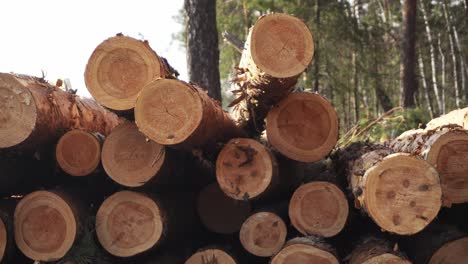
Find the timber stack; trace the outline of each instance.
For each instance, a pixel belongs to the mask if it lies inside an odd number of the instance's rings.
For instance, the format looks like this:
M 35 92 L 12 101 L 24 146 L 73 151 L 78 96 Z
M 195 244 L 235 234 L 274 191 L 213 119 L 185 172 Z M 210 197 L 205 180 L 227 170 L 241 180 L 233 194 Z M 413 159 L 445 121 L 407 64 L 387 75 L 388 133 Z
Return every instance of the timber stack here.
M 101 42 L 90 56 L 85 72 L 85 83 L 93 99 L 82 98 L 41 78 L 0 72 L 0 263 L 107 263 L 236 264 L 381 263 L 466 263 L 468 248 L 468 108 L 458 110 L 432 120 L 425 128 L 408 131 L 384 145 L 358 141 L 340 149 L 335 148 L 340 133 L 338 116 L 332 104 L 320 94 L 295 89 L 296 84 L 313 59 L 314 51 L 313 35 L 301 20 L 286 14 L 271 14 L 260 17 L 249 32 L 233 85 L 236 97 L 227 112 L 198 85 L 179 80 L 177 71 L 146 42 L 119 34 Z

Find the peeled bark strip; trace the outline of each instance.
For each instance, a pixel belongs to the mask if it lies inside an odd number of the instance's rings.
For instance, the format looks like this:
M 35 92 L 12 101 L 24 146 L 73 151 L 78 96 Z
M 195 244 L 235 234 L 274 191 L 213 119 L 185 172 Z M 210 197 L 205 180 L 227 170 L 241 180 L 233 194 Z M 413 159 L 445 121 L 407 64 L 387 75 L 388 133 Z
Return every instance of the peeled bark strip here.
M 53 261 L 62 258 L 70 249 L 78 236 L 80 227 L 78 211 L 78 208 L 73 204 L 77 202 L 62 194 L 46 191 L 37 191 L 25 196 L 19 203 L 16 208 L 14 217 L 15 235 L 16 246 L 29 258 L 40 261 Z
M 206 92 L 199 88 L 179 80 L 160 79 L 152 82 L 144 87 L 139 96 L 135 108 L 135 120 L 139 130 L 151 139 L 160 144 L 172 146 L 187 149 L 205 146 L 213 146 L 220 141 L 225 141 L 234 137 L 243 135 L 235 125 L 234 122 L 225 111 L 224 112 L 219 103 L 208 96 Z
M 439 174 L 442 188 L 443 198 L 443 204 L 450 207 L 453 204 L 468 202 L 468 131 L 456 126 L 446 126 L 431 130 L 411 130 L 404 133 L 390 143 L 390 147 L 397 152 L 405 152 L 420 156 L 437 169 Z
M 441 189 L 438 172 L 428 163 L 409 154 L 395 153 L 388 148 L 380 145 L 369 145 L 361 143 L 355 143 L 338 154 L 340 160 L 347 170 L 348 180 L 355 199 L 355 207 L 364 211 L 384 230 L 401 235 L 412 235 L 424 229 L 437 215 L 441 206 Z
M 129 122 L 120 125 L 114 129 L 104 142 L 101 157 L 103 166 L 107 174 L 115 181 L 123 186 L 132 187 L 138 187 L 147 185 L 160 180 L 160 178 L 168 176 L 168 158 L 165 147 L 153 141 L 149 140 L 140 132 L 134 123 Z
M 298 161 L 307 162 L 312 162 L 320 160 L 330 153 L 338 139 L 339 129 L 338 116 L 333 106 L 323 97 L 317 94 L 301 92 L 291 94 L 279 103 L 278 106 L 271 109 L 266 119 L 266 127 L 267 137 L 272 146 L 287 157 Z
M 234 199 L 239 200 L 252 199 L 261 197 L 278 187 L 279 181 L 279 172 L 277 162 L 275 157 L 269 149 L 254 139 L 242 138 L 236 138 L 229 141 L 222 150 L 218 156 L 216 164 L 216 175 L 218 183 L 222 191 L 228 196 Z
M 452 124 L 453 125 L 457 125 L 461 126 L 465 129 L 468 129 L 468 107 L 466 108 L 454 110 L 446 114 L 432 120 L 426 125 L 426 129 L 433 129 L 444 126 Z
M 86 176 L 95 171 L 100 163 L 101 149 L 101 138 L 94 134 L 81 130 L 71 130 L 61 137 L 56 147 L 56 160 L 61 169 L 71 176 Z
M 312 60 L 314 52 L 314 43 L 312 35 L 308 28 L 300 19 L 284 14 L 270 14 L 261 17 L 251 29 L 246 42 L 235 80 L 237 98 L 230 104 L 235 106 L 233 111 L 236 121 L 243 127 L 248 127 L 254 131 L 263 131 L 263 120 L 271 107 L 277 103 L 291 91 L 301 73 L 305 71 Z
M 104 109 L 93 100 L 85 98 L 81 98 L 74 94 L 62 90 L 49 84 L 42 79 L 28 76 L 23 76 L 1 73 L 0 75 L 0 148 L 7 148 L 20 145 L 24 147 L 33 149 L 41 145 L 49 143 L 58 137 L 62 133 L 67 130 L 76 128 L 92 132 L 96 132 L 106 135 L 118 124 L 118 117 L 114 114 Z
M 337 255 L 335 251 L 332 247 L 321 240 L 317 238 L 313 237 L 302 237 L 293 239 L 287 242 L 284 248 L 276 255 L 271 259 L 271 264 L 287 264 L 310 263 L 333 264 L 338 264 L 339 262 Z
M 373 237 L 369 237 L 357 246 L 355 248 L 349 256 L 348 255 L 349 261 L 346 263 L 353 264 L 411 264 L 411 261 L 408 260 L 406 256 L 393 245 L 389 242 L 384 240 Z
M 178 74 L 169 66 L 164 58 L 160 57 L 152 50 L 147 41 L 140 41 L 133 38 L 117 34 L 117 36 L 109 38 L 97 46 L 88 61 L 85 72 L 85 82 L 88 89 L 91 94 L 98 102 L 107 107 L 114 110 L 129 110 L 134 108 L 136 100 L 140 91 L 145 85 L 158 78 L 174 78 Z
M 204 188 L 198 195 L 197 208 L 200 219 L 203 225 L 209 230 L 216 233 L 225 234 L 231 234 L 239 231 L 243 223 L 247 218 L 251 212 L 251 208 L 249 202 L 234 200 L 226 196 L 221 190 L 216 183 L 213 183 Z
M 99 241 L 105 250 L 115 256 L 124 257 L 130 257 L 142 253 L 151 249 L 156 246 L 161 239 L 167 227 L 167 223 L 165 218 L 165 214 L 160 206 L 156 201 L 145 195 L 136 192 L 126 191 L 122 191 L 114 194 L 105 200 L 98 210 L 96 217 L 96 233 Z
M 188 259 L 186 260 L 185 264 L 209 264 L 213 263 L 220 264 L 239 264 L 230 254 L 225 251 L 221 249 L 213 248 L 206 248 L 208 249 L 203 249 L 199 251 L 194 254 Z
M 242 246 L 251 254 L 262 257 L 269 257 L 275 255 L 284 245 L 287 233 L 287 228 L 283 220 L 276 214 L 269 212 L 259 212 L 250 216 L 242 225 L 239 235 Z
M 305 235 L 313 235 L 325 237 L 331 237 L 337 235 L 345 226 L 349 212 L 348 203 L 345 195 L 335 184 L 321 181 L 307 183 L 303 185 L 296 190 L 291 199 L 289 206 L 289 215 L 292 225 L 300 232 Z

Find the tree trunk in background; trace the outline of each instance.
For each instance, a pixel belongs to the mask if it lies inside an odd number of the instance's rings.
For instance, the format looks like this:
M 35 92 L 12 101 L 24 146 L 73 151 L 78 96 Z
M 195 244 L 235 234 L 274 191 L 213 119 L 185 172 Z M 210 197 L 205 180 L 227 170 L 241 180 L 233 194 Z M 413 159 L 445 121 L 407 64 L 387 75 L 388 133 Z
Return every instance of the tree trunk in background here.
M 220 101 L 222 100 L 221 95 L 219 67 L 218 35 L 216 25 L 216 0 L 185 0 L 184 6 L 187 17 L 187 24 L 186 28 L 187 36 L 187 55 L 188 73 L 190 77 L 190 81 L 198 84 L 208 90 L 208 94 L 213 98 Z
M 405 0 L 403 11 L 403 35 L 401 39 L 401 79 L 402 91 L 400 104 L 406 108 L 415 107 L 414 95 L 417 89 L 417 85 L 415 76 L 416 54 L 415 56 L 416 26 L 416 20 L 417 0 Z
M 355 123 L 357 123 L 358 122 L 360 117 L 359 112 L 360 107 L 359 106 L 359 75 L 357 63 L 356 58 L 356 52 L 354 51 L 352 55 L 353 69 L 353 83 L 354 105 L 354 111 Z
M 445 114 L 446 112 L 446 102 L 445 95 L 446 81 L 445 62 L 445 55 L 442 49 L 440 39 L 440 34 L 438 37 L 438 49 L 440 54 L 441 64 L 441 84 L 442 108 L 442 113 Z
M 421 10 L 422 12 L 425 25 L 427 38 L 429 43 L 430 51 L 432 75 L 432 81 L 434 92 L 437 102 L 438 109 L 438 113 L 441 114 L 442 113 L 443 105 L 439 92 L 438 85 L 437 85 L 435 57 L 434 46 L 428 19 L 427 13 L 424 6 L 424 3 L 421 3 Z
M 319 69 L 319 42 L 320 36 L 315 37 L 315 45 L 314 66 L 314 90 L 315 92 L 319 92 L 319 78 L 320 74 Z M 316 27 L 317 28 L 316 32 L 317 36 L 319 34 L 320 26 L 320 0 L 316 0 L 316 15 L 315 19 Z
M 422 85 L 424 90 L 424 96 L 427 103 L 428 110 L 430 114 L 431 119 L 435 118 L 434 117 L 434 113 L 431 102 L 429 94 L 429 92 L 425 75 L 424 64 L 423 60 L 422 59 L 421 52 L 419 52 L 418 60 L 419 62 L 419 66 L 421 78 Z
M 452 25 L 452 28 L 456 46 L 460 62 L 460 66 L 461 84 L 461 88 L 460 90 L 462 94 L 461 98 L 464 102 L 466 99 L 466 91 L 465 72 L 465 68 L 466 68 L 463 55 L 463 50 L 460 44 L 460 43 L 457 30 L 455 26 L 456 25 Z M 450 17 L 452 21 L 452 17 L 450 15 Z
M 371 64 L 372 69 L 372 73 L 374 81 L 374 86 L 376 98 L 378 99 L 378 104 L 383 107 L 383 112 L 385 112 L 389 111 L 392 107 L 392 103 L 390 98 L 387 94 L 383 87 L 381 78 L 379 70 L 379 56 L 381 55 L 376 43 L 374 43 L 373 45 L 372 43 L 373 51 L 373 56 Z M 376 105 L 376 113 L 378 113 L 378 105 Z

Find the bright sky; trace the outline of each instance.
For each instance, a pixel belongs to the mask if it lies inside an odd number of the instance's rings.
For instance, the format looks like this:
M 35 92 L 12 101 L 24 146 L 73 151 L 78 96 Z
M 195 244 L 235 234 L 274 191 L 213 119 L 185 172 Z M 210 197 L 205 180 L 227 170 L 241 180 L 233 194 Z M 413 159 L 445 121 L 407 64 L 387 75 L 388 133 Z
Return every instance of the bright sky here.
M 181 73 L 180 79 L 187 80 L 187 76 L 185 50 L 178 41 L 173 41 L 172 35 L 182 30 L 182 25 L 176 22 L 174 18 L 183 6 L 183 0 L 160 1 L 152 0 L 45 0 L 10 0 L 1 2 L 2 13 L 0 17 L 1 34 L 0 49 L 0 72 L 11 72 L 41 76 L 41 69 L 47 71 L 46 79 L 55 82 L 57 78 L 69 78 L 74 89 L 78 89 L 78 95 L 90 96 L 84 84 L 84 72 L 86 64 L 95 47 L 103 41 L 119 32 L 138 39 L 147 39 L 154 50 L 160 55 L 167 58 L 170 64 Z

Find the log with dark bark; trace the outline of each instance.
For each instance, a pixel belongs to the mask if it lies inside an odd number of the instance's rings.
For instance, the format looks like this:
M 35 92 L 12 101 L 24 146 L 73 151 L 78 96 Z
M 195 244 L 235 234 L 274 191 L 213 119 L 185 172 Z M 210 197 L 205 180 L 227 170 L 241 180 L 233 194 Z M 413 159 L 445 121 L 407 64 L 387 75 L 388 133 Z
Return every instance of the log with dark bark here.
M 232 234 L 239 231 L 243 223 L 251 213 L 251 207 L 249 203 L 245 201 L 238 201 L 226 196 L 221 190 L 217 184 L 213 183 L 204 188 L 198 195 L 197 204 L 197 208 L 200 219 L 203 225 L 212 232 L 222 234 Z
M 314 50 L 314 44 L 311 32 L 303 22 L 297 18 L 284 14 L 270 14 L 261 17 L 251 29 L 246 42 L 235 80 L 236 89 L 234 93 L 238 96 L 231 104 L 235 118 L 241 127 L 246 127 L 252 132 L 261 132 L 263 128 L 263 120 L 271 107 L 277 103 L 290 92 L 297 81 L 300 74 L 305 71 L 313 58 Z
M 452 124 L 461 126 L 465 129 L 468 129 L 468 107 L 466 108 L 454 110 L 446 114 L 432 120 L 426 125 L 426 129 L 433 129 L 444 126 Z
M 79 201 L 61 192 L 41 191 L 36 191 L 25 196 L 18 204 L 15 210 L 14 219 L 16 245 L 29 258 L 40 261 L 52 261 L 61 259 L 72 247 L 75 241 L 80 235 L 83 216 L 82 208 Z
M 301 233 L 305 235 L 313 235 L 325 237 L 331 237 L 337 235 L 344 227 L 347 221 L 349 209 L 346 197 L 341 189 L 336 185 L 330 182 L 320 181 L 314 181 L 303 185 L 295 191 L 290 201 L 289 208 L 289 217 L 293 226 Z
M 372 237 L 372 236 L 363 239 L 353 250 L 347 258 L 347 263 L 352 264 L 397 264 L 395 263 L 404 264 L 411 264 L 406 255 L 398 249 L 398 246 L 380 238 Z
M 178 148 L 189 149 L 200 147 L 212 148 L 219 142 L 223 142 L 237 136 L 242 136 L 241 130 L 237 128 L 234 122 L 230 117 L 227 112 L 223 111 L 219 103 L 208 96 L 206 92 L 195 86 L 178 80 L 160 79 L 145 86 L 141 92 L 138 98 L 135 109 L 135 120 L 139 130 L 149 138 L 160 144 L 172 146 Z
M 93 173 L 99 166 L 101 158 L 101 146 L 103 139 L 101 135 L 88 132 L 81 130 L 75 129 L 64 134 L 59 140 L 56 147 L 55 155 L 58 165 L 63 171 L 72 176 L 87 176 Z
M 0 149 L 16 146 L 33 151 L 38 147 L 52 142 L 66 131 L 75 128 L 107 135 L 113 127 L 117 125 L 119 121 L 116 115 L 104 109 L 93 100 L 79 97 L 71 92 L 67 92 L 47 83 L 43 79 L 27 76 L 0 73 Z
M 441 207 L 441 189 L 438 172 L 428 163 L 409 154 L 395 153 L 385 146 L 362 143 L 355 143 L 337 153 L 338 160 L 338 167 L 344 168 L 349 182 L 349 186 L 355 198 L 354 203 L 355 207 L 368 214 L 383 230 L 401 235 L 412 235 L 422 230 L 435 218 Z
M 416 36 L 416 26 L 417 0 L 404 0 L 404 8 L 402 8 L 403 22 L 403 26 L 401 42 L 401 66 L 400 64 L 401 72 L 401 90 L 400 105 L 406 108 L 415 107 L 415 102 L 414 95 L 417 90 L 417 84 L 415 72 L 416 60 L 415 50 Z
M 145 85 L 158 78 L 175 78 L 178 74 L 175 70 L 170 67 L 165 59 L 157 55 L 150 47 L 148 41 L 140 41 L 133 38 L 117 34 L 117 36 L 109 38 L 97 46 L 88 61 L 85 72 L 85 82 L 88 89 L 91 94 L 98 102 L 104 106 L 114 110 L 124 111 L 133 109 L 139 93 Z
M 287 234 L 287 228 L 285 223 L 281 217 L 274 213 L 266 211 L 261 211 L 252 215 L 243 223 L 239 233 L 240 241 L 245 250 L 254 255 L 262 257 L 269 257 L 275 255 L 283 246 L 285 242 Z
M 124 186 L 131 187 L 139 187 L 152 185 L 159 183 L 167 182 L 164 178 L 170 177 L 170 170 L 171 166 L 169 160 L 169 156 L 165 147 L 151 140 L 147 140 L 145 136 L 140 132 L 134 123 L 128 122 L 116 127 L 104 142 L 101 159 L 104 168 L 107 174 L 116 182 Z
M 275 107 L 270 110 L 266 119 L 266 132 L 269 143 L 280 152 L 287 157 L 298 161 L 309 162 L 317 161 L 328 155 L 335 145 L 338 139 L 339 131 L 339 125 L 337 113 L 328 100 L 318 94 L 301 92 L 291 94 L 285 98 Z
M 322 240 L 316 237 L 302 237 L 300 238 L 296 238 L 288 241 L 283 249 L 271 259 L 271 264 L 285 264 L 308 263 L 338 264 L 339 262 L 338 257 L 334 248 Z
M 446 264 L 464 264 L 468 258 L 468 234 L 464 233 L 455 227 L 447 225 L 435 224 L 413 237 L 409 237 L 403 244 L 407 252 L 412 258 L 415 264 L 437 264 L 441 263 Z
M 468 202 L 468 131 L 455 125 L 440 127 L 433 130 L 424 130 L 420 129 L 407 131 L 388 144 L 394 151 L 411 153 L 411 154 L 419 156 L 436 168 L 439 174 L 442 188 L 443 200 L 443 205 L 450 207 L 452 204 Z

